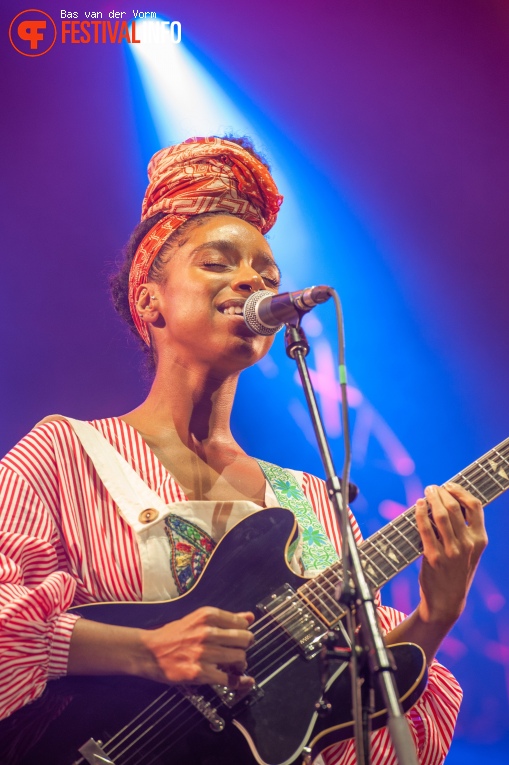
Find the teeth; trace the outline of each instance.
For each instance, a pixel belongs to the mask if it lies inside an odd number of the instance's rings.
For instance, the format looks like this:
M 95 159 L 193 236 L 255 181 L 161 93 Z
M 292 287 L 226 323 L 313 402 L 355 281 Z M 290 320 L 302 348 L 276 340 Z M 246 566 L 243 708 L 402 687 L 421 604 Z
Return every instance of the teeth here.
M 225 314 L 232 315 L 242 315 L 243 311 L 242 307 L 238 306 L 229 306 L 231 307 L 227 307 L 221 311 Z

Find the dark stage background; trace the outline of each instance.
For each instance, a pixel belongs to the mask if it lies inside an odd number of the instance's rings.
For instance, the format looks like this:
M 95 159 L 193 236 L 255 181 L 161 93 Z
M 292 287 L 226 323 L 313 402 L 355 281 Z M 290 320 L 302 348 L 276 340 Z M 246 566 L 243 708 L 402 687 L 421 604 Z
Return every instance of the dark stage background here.
M 148 60 L 127 44 L 63 45 L 59 41 L 47 55 L 32 59 L 19 55 L 8 42 L 8 27 L 15 14 L 31 5 L 4 0 L 1 7 L 2 103 L 2 359 L 0 375 L 1 449 L 3 454 L 43 416 L 56 412 L 89 419 L 124 413 L 142 400 L 147 384 L 140 355 L 109 304 L 107 282 L 124 242 L 139 218 L 147 159 L 162 145 L 208 131 L 251 132 L 274 163 L 274 172 L 287 198 L 287 208 L 270 240 L 285 277 L 283 290 L 321 282 L 334 284 L 344 301 L 354 444 L 353 478 L 362 489 L 354 508 L 366 536 L 417 499 L 426 483 L 444 481 L 509 435 L 505 398 L 509 373 L 508 319 L 509 163 L 509 7 L 504 0 L 429 0 L 425 2 L 363 0 L 285 4 L 264 0 L 254 3 L 156 0 L 142 9 L 182 23 L 182 41 L 166 63 L 156 55 Z M 465 613 L 439 655 L 463 683 L 465 698 L 449 763 L 509 762 L 509 634 L 507 560 L 507 499 L 499 499 L 486 511 L 490 540 Z M 245 374 L 235 414 L 234 430 L 247 451 L 283 465 L 322 473 L 298 385 L 279 336 L 268 360 Z M 307 319 L 313 350 L 311 361 L 339 470 L 342 460 L 338 400 L 332 360 L 335 349 L 333 310 L 326 305 Z M 384 600 L 406 610 L 417 602 L 417 568 L 411 568 L 384 589 Z M 130 20 L 135 6 L 122 1 L 38 3 L 60 26 L 60 11 L 95 11 L 126 10 Z

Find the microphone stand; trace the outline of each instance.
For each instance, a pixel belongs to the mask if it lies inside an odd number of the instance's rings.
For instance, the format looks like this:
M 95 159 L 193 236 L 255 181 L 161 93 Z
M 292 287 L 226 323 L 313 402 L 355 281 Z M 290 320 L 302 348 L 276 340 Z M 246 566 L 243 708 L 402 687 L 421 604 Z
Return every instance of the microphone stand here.
M 370 727 L 369 716 L 374 678 L 378 681 L 388 714 L 388 727 L 399 765 L 418 765 L 415 746 L 407 721 L 401 709 L 391 658 L 383 640 L 377 619 L 374 597 L 365 578 L 358 550 L 347 513 L 348 482 L 344 480 L 342 485 L 336 474 L 305 358 L 309 351 L 309 344 L 300 323 L 304 311 L 299 311 L 300 315 L 296 323 L 286 323 L 285 344 L 287 355 L 296 361 L 325 471 L 327 489 L 343 534 L 343 580 L 338 600 L 347 608 L 347 621 L 351 647 L 349 654 L 352 685 L 352 697 L 357 765 L 370 765 Z M 337 631 L 329 635 L 324 648 L 325 660 L 337 658 L 344 659 L 346 652 L 335 650 Z M 321 700 L 317 704 L 317 710 L 326 710 L 328 705 Z M 356 616 L 361 629 L 360 634 L 355 628 Z

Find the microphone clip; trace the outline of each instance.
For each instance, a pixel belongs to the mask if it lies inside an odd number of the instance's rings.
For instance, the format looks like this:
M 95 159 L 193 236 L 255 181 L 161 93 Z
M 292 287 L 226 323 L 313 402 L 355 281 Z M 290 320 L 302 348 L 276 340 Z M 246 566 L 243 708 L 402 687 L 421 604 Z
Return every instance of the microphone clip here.
M 285 333 L 285 345 L 286 353 L 290 358 L 295 360 L 298 353 L 301 353 L 304 357 L 308 355 L 310 348 L 307 338 L 300 322 L 302 317 L 306 313 L 303 310 L 302 312 L 295 321 L 295 323 L 287 323 Z

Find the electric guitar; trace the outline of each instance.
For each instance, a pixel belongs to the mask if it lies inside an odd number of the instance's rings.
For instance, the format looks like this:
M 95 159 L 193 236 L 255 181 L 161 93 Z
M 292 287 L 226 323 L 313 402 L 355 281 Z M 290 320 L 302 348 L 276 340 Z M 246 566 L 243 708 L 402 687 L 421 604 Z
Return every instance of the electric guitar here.
M 252 610 L 258 616 L 251 628 L 257 640 L 247 653 L 249 672 L 257 679 L 254 689 L 243 699 L 222 686 L 169 686 L 136 678 L 114 677 L 70 677 L 50 682 L 42 696 L 0 723 L 0 765 L 237 765 L 289 765 L 300 762 L 305 746 L 311 763 L 327 746 L 352 736 L 350 675 L 346 661 L 334 663 L 325 691 L 331 710 L 320 717 L 315 704 L 322 698 L 322 666 L 319 655 L 324 633 L 340 624 L 345 612 L 334 595 L 341 572 L 340 561 L 310 580 L 296 575 L 286 564 L 286 553 L 297 532 L 296 522 L 291 512 L 279 507 L 256 512 L 236 525 L 215 548 L 198 582 L 184 595 L 169 602 L 92 604 L 71 609 L 87 618 L 104 623 L 150 629 L 180 618 L 206 604 L 234 612 Z M 367 580 L 376 591 L 422 554 L 422 547 L 412 507 L 361 544 L 360 553 Z M 453 478 L 486 505 L 509 487 L 509 438 Z M 405 711 L 415 703 L 426 686 L 426 668 L 423 650 L 409 643 L 390 647 L 397 667 L 396 678 L 401 702 Z M 372 728 L 380 728 L 387 722 L 383 702 L 376 691 Z

